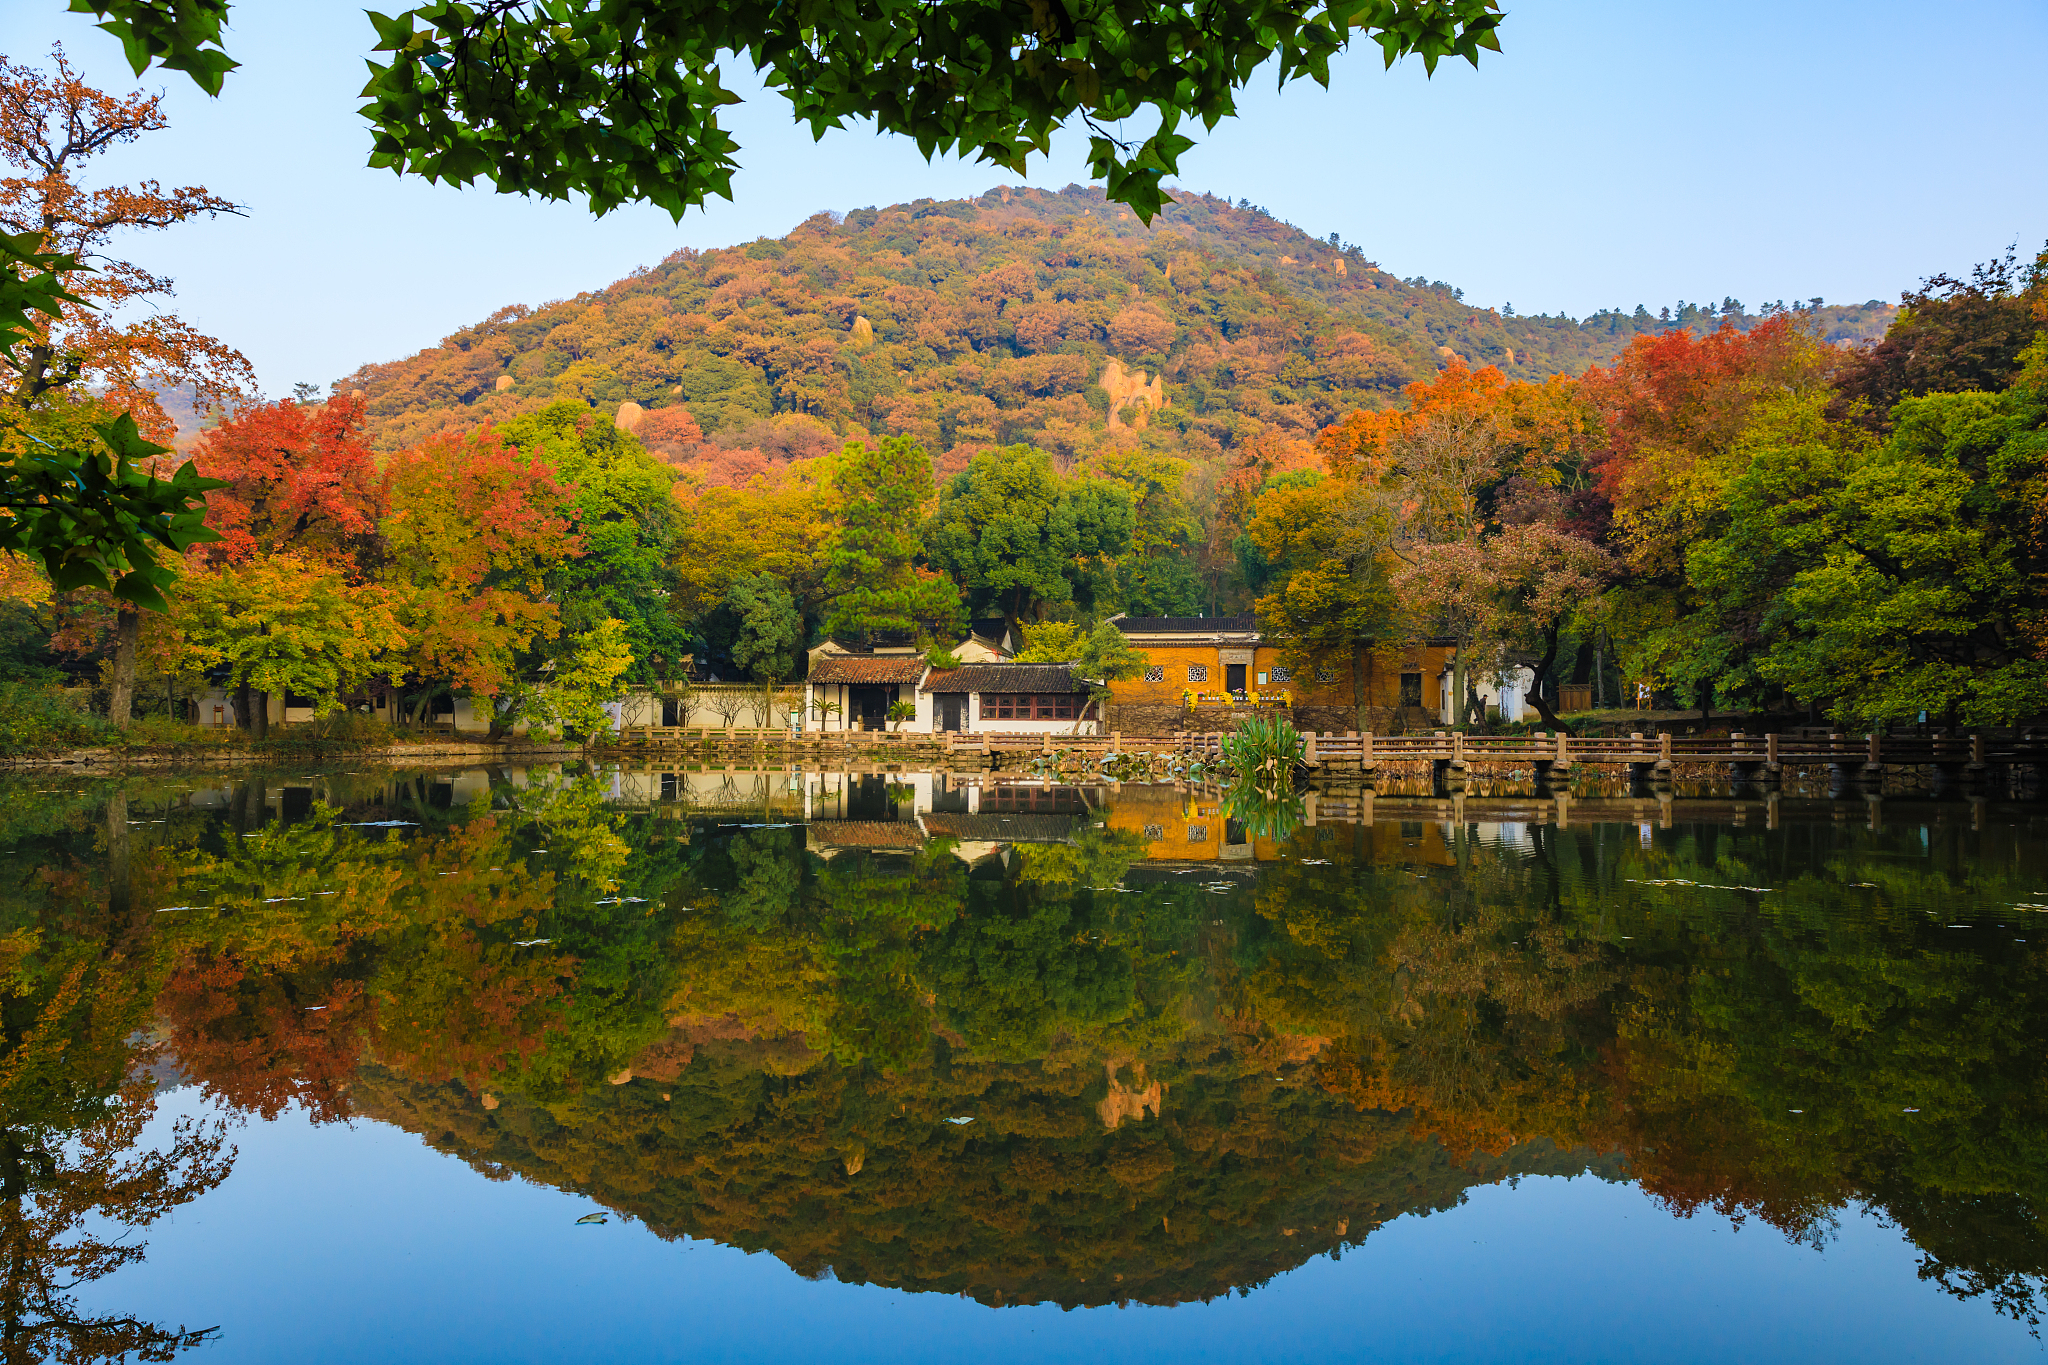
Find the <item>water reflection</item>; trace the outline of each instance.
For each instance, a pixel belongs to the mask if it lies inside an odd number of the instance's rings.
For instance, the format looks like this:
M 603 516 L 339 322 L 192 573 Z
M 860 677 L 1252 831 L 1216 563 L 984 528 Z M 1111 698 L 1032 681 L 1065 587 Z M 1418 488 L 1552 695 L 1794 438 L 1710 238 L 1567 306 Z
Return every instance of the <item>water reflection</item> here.
M 155 1075 L 170 1067 L 243 1116 L 371 1117 L 401 1126 L 495 1177 L 517 1175 L 584 1194 L 656 1230 L 773 1252 L 798 1272 L 1015 1303 L 1183 1302 L 1256 1285 L 1314 1255 L 1355 1246 L 1389 1218 L 1453 1206 L 1471 1186 L 1527 1172 L 1635 1180 L 1678 1214 L 1709 1207 L 1819 1245 L 1846 1208 L 1875 1210 L 1920 1247 L 1922 1277 L 2031 1323 L 2040 1305 L 2048 1144 L 2045 1075 L 2048 854 L 2034 807 L 1617 802 L 1336 795 L 1247 810 L 1200 790 L 1054 786 L 944 773 L 478 771 L 407 776 L 338 770 L 208 786 L 169 780 L 90 788 L 44 779 L 2 787 L 7 1035 L 0 1071 L 0 1171 L 10 1358 L 168 1356 L 202 1335 L 123 1319 L 81 1321 L 55 1286 L 96 1278 L 142 1251 L 94 1237 L 95 1217 L 141 1226 L 225 1178 L 233 1157 L 218 1130 L 182 1126 L 166 1150 L 136 1151 Z

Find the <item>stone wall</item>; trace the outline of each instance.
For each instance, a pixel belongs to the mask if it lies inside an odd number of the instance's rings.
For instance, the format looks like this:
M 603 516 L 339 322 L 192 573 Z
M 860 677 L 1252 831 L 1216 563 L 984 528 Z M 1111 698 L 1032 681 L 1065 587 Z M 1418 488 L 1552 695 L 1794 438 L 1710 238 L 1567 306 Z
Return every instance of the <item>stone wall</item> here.
M 1181 730 L 1201 733 L 1234 731 L 1243 718 L 1256 714 L 1275 714 L 1274 710 L 1241 710 L 1222 706 L 1196 707 L 1191 711 L 1177 705 L 1113 703 L 1105 729 L 1136 738 L 1161 739 Z M 1358 712 L 1350 706 L 1297 706 L 1285 713 L 1298 730 L 1345 734 L 1358 728 Z M 1366 710 L 1367 726 L 1375 733 L 1390 733 L 1395 730 L 1397 711 L 1392 707 L 1373 707 Z

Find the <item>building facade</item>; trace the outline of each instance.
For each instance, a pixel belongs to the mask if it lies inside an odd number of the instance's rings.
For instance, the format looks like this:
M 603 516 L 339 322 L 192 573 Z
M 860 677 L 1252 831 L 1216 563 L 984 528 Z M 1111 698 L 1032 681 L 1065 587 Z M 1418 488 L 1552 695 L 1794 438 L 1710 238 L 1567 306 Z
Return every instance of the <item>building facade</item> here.
M 964 665 L 958 669 L 930 672 L 919 688 L 931 715 L 930 728 L 938 732 L 1089 735 L 1102 733 L 1101 718 L 1089 684 L 1077 677 L 1071 664 L 1021 663 L 1007 661 Z
M 1456 651 L 1448 642 L 1432 641 L 1367 649 L 1297 669 L 1284 662 L 1280 647 L 1264 639 L 1252 615 L 1193 618 L 1111 618 L 1133 647 L 1147 655 L 1147 666 L 1141 678 L 1111 684 L 1113 727 L 1129 733 L 1158 734 L 1186 727 L 1190 711 L 1263 701 L 1289 708 L 1299 729 L 1320 731 L 1370 729 L 1384 733 L 1433 720 L 1443 710 L 1445 667 Z M 1359 724 L 1359 706 L 1366 708 L 1365 726 Z

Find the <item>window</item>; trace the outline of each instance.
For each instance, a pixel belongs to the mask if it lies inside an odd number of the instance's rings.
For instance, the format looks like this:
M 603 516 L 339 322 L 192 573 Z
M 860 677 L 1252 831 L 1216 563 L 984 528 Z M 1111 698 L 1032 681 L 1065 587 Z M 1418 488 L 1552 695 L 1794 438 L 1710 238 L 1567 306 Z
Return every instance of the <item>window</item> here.
M 1291 683 L 1294 679 L 1293 671 L 1285 666 L 1276 665 L 1270 670 L 1271 681 L 1275 684 Z
M 1079 789 L 1071 787 L 1048 787 L 1001 784 L 984 789 L 981 807 L 984 812 L 995 811 L 1059 814 L 1077 814 L 1086 812 L 1089 808 Z
M 1318 683 L 1331 683 L 1336 681 L 1336 675 L 1334 670 L 1317 667 L 1314 671 L 1314 680 Z
M 1188 844 L 1206 844 L 1209 840 L 1209 833 L 1206 825 L 1195 825 L 1191 824 L 1186 827 L 1186 836 Z
M 1149 824 L 1144 826 L 1143 833 L 1144 838 L 1151 841 L 1158 841 L 1164 838 L 1164 826 L 1156 824 Z
M 287 691 L 284 700 L 285 707 L 289 709 L 308 709 L 317 706 L 316 698 L 310 695 Z
M 1163 665 L 1145 667 L 1143 681 L 1149 683 L 1161 683 L 1164 679 L 1164 669 Z
M 1192 683 L 1205 683 L 1209 681 L 1209 670 L 1206 665 L 1192 664 L 1187 666 L 1187 680 Z
M 1079 694 L 984 694 L 982 701 L 982 715 L 984 719 L 1011 720 L 1069 720 L 1077 718 L 1083 699 Z

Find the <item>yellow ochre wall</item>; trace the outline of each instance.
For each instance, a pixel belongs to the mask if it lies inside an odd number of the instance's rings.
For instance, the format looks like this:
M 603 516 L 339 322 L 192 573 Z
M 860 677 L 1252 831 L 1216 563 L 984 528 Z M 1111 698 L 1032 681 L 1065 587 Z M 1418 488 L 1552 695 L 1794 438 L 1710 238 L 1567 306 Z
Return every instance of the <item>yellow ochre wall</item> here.
M 1138 835 L 1145 843 L 1145 858 L 1149 861 L 1222 861 L 1226 821 L 1216 799 L 1164 788 L 1125 786 L 1108 809 L 1108 828 Z M 1252 861 L 1271 861 L 1278 856 L 1279 846 L 1271 839 L 1252 840 Z M 1231 861 L 1242 861 L 1240 854 Z
M 1164 667 L 1164 680 L 1152 684 L 1139 679 L 1111 683 L 1111 703 L 1129 705 L 1178 705 L 1185 691 L 1221 693 L 1226 674 L 1221 659 L 1222 650 L 1244 646 L 1148 643 L 1141 637 L 1132 637 L 1131 646 L 1145 654 L 1149 664 Z M 1432 709 L 1442 708 L 1438 677 L 1454 651 L 1450 646 L 1429 645 L 1408 649 L 1385 650 L 1367 654 L 1357 665 L 1365 670 L 1364 705 L 1389 708 L 1399 704 L 1400 674 L 1417 671 L 1422 674 L 1422 706 Z M 1254 646 L 1254 663 L 1248 668 L 1247 687 L 1252 692 L 1290 692 L 1296 705 L 1342 707 L 1354 704 L 1351 660 L 1337 660 L 1324 666 L 1335 675 L 1331 682 L 1316 682 L 1312 667 L 1285 684 L 1271 681 L 1272 671 L 1281 664 L 1281 649 L 1264 643 Z M 1189 682 L 1187 669 L 1190 664 L 1207 666 L 1210 680 L 1203 683 Z M 1257 680 L 1262 673 L 1269 679 L 1265 684 Z

